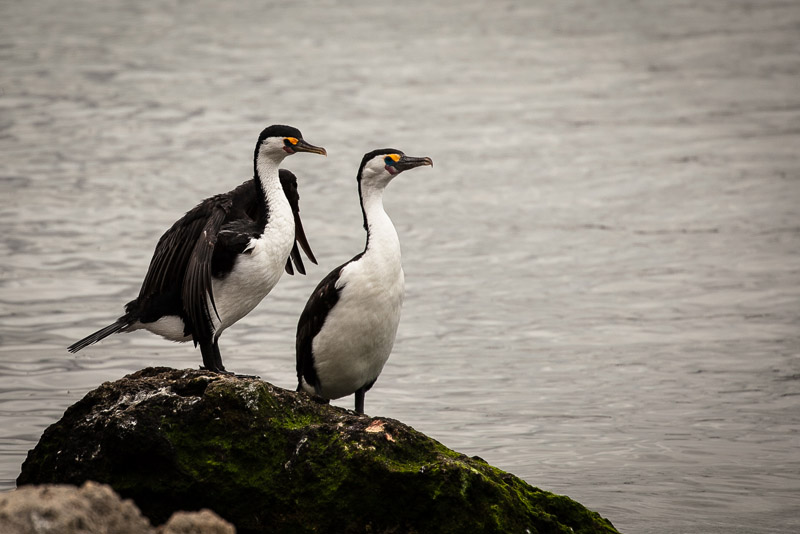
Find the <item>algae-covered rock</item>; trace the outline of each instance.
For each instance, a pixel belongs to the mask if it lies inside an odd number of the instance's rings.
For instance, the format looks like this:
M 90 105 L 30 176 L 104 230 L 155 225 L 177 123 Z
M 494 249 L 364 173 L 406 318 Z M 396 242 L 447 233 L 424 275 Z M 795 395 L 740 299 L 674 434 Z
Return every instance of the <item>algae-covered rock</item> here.
M 88 479 L 108 483 L 125 498 L 132 498 L 155 525 L 163 522 L 175 511 L 209 508 L 235 525 L 239 532 L 422 533 L 448 532 L 616 533 L 611 523 L 571 499 L 539 490 L 477 458 L 469 458 L 393 419 L 362 417 L 344 409 L 316 403 L 306 395 L 284 390 L 260 380 L 228 377 L 202 371 L 148 368 L 111 383 L 104 383 L 66 411 L 62 419 L 45 431 L 39 443 L 28 455 L 17 482 L 23 484 L 53 482 L 79 484 Z

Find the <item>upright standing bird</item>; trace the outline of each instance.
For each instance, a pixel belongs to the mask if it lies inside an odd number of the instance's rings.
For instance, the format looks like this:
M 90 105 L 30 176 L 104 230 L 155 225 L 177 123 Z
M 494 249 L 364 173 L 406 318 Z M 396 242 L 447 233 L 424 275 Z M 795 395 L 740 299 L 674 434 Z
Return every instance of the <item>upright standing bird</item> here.
M 224 330 L 249 313 L 276 285 L 284 269 L 293 274 L 291 259 L 300 273 L 305 272 L 297 247 L 298 242 L 311 261 L 316 263 L 300 223 L 296 177 L 290 172 L 278 168 L 286 156 L 300 152 L 326 155 L 325 149 L 307 143 L 297 128 L 275 124 L 262 131 L 255 146 L 253 178 L 231 191 L 208 198 L 187 213 L 163 234 L 156 247 L 138 297 L 125 306 L 125 313 L 110 325 L 71 345 L 68 350 L 73 353 L 114 333 L 144 329 L 174 341 L 192 341 L 200 346 L 205 369 L 225 374 L 218 344 L 219 337 Z
M 298 389 L 328 400 L 355 393 L 355 411 L 364 414 L 364 398 L 379 376 L 392 350 L 399 322 L 404 292 L 404 277 L 399 239 L 395 229 L 383 206 L 383 192 L 388 183 L 401 172 L 420 166 L 433 164 L 432 159 L 409 157 L 394 149 L 380 149 L 368 153 L 363 157 L 357 177 L 360 200 L 367 237 L 364 251 L 331 272 L 320 282 L 310 297 L 299 319 L 296 340 Z

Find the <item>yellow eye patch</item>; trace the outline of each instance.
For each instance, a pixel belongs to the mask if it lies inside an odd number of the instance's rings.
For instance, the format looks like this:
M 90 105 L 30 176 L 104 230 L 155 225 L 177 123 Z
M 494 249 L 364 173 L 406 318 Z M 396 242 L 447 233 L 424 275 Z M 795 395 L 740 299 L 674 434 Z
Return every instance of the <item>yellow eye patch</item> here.
M 293 137 L 286 137 L 285 140 L 289 142 L 293 145 L 295 145 L 298 143 L 298 139 Z
M 392 167 L 401 159 L 399 155 L 397 154 L 387 154 L 383 159 L 384 162 L 387 167 L 392 166 Z

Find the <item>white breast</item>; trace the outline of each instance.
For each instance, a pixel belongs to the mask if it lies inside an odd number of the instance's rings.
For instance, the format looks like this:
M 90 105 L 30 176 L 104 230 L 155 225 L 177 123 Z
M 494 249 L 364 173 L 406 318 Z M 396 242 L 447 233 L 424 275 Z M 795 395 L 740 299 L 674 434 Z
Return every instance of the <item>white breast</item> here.
M 321 330 L 312 343 L 316 372 L 321 384 L 321 393 L 324 397 L 333 399 L 348 395 L 377 379 L 391 353 L 400 319 L 404 290 L 404 275 L 399 260 L 387 263 L 365 254 L 360 260 L 349 264 L 342 270 L 338 284 L 341 290 L 338 302 L 329 313 Z
M 224 279 L 212 279 L 212 285 L 216 306 L 221 322 L 212 314 L 215 324 L 216 336 L 253 310 L 275 286 L 283 274 L 286 262 L 294 242 L 295 229 L 293 216 L 287 200 L 283 196 L 284 202 L 271 207 L 269 222 L 261 237 L 251 241 L 246 252 L 238 256 L 233 269 Z
M 294 219 L 287 201 L 285 211 L 278 206 L 271 212 L 269 224 L 260 238 L 251 240 L 246 253 L 238 256 L 232 271 L 223 279 L 212 278 L 212 288 L 219 319 L 214 313 L 209 299 L 207 304 L 217 335 L 252 311 L 274 287 L 282 276 L 286 262 L 294 242 Z M 184 336 L 184 323 L 179 316 L 165 316 L 153 323 L 135 323 L 129 330 L 144 328 L 169 340 L 185 342 L 191 340 L 191 336 Z

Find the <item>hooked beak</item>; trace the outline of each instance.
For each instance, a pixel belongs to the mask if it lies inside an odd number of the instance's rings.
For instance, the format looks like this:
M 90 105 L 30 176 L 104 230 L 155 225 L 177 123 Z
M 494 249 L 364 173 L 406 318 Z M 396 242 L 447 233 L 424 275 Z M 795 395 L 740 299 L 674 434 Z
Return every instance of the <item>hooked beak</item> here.
M 421 166 L 433 166 L 433 161 L 428 157 L 410 157 L 403 155 L 400 160 L 395 163 L 394 167 L 400 172 L 411 169 Z
M 296 144 L 291 147 L 294 152 L 306 152 L 328 156 L 325 148 L 312 145 L 308 143 L 302 139 L 299 139 Z

